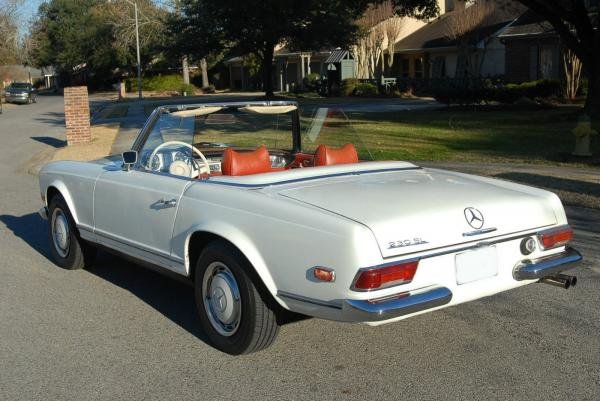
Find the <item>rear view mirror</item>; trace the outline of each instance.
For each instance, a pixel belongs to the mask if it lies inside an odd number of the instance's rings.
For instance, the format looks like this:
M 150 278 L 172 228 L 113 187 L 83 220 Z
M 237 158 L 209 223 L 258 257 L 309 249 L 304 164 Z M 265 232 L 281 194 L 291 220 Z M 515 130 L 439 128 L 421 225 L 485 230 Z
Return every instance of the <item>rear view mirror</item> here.
M 126 151 L 122 153 L 123 165 L 124 170 L 129 171 L 132 165 L 136 163 L 138 155 L 137 151 L 135 151 L 129 150 L 131 151 Z

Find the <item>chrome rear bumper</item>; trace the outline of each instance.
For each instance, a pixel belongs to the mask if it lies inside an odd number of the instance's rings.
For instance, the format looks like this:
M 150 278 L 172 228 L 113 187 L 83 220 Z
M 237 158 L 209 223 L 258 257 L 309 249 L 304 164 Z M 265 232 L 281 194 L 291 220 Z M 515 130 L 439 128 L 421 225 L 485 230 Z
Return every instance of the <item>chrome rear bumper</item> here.
M 452 293 L 448 288 L 440 287 L 421 293 L 411 294 L 401 297 L 379 301 L 375 300 L 344 300 L 342 307 L 342 315 L 345 321 L 364 322 L 370 322 L 387 320 L 422 311 L 444 305 L 450 302 L 452 298 Z
M 577 251 L 570 247 L 566 247 L 564 251 L 558 254 L 544 258 L 531 261 L 532 260 L 525 260 L 519 263 L 513 270 L 513 278 L 518 281 L 540 279 L 563 271 L 573 267 L 572 265 L 582 261 L 582 255 Z

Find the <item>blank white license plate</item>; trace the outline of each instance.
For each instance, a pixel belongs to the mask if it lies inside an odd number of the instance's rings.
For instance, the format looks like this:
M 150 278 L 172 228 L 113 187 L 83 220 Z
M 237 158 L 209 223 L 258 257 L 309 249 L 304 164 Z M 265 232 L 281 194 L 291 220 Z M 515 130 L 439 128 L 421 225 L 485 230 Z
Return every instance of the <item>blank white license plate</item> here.
M 495 276 L 498 274 L 498 270 L 497 251 L 495 246 L 487 246 L 467 251 L 462 253 L 456 254 L 455 258 L 456 280 L 459 285 L 468 283 Z

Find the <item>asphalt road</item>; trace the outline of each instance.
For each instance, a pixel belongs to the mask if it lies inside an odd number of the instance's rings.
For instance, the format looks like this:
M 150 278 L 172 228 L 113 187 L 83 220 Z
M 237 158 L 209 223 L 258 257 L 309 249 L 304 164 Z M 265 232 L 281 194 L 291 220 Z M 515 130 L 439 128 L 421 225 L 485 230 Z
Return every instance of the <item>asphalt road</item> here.
M 44 147 L 61 145 L 63 137 L 61 97 L 40 97 L 38 105 L 6 107 L 0 118 L 0 306 L 0 400 L 286 400 L 402 400 L 600 400 L 600 302 L 599 213 L 583 209 L 567 210 L 577 234 L 575 245 L 583 251 L 588 261 L 573 271 L 580 277 L 576 288 L 568 291 L 539 284 L 377 328 L 309 319 L 285 325 L 273 347 L 257 354 L 240 357 L 227 356 L 205 344 L 196 319 L 191 288 L 111 256 L 103 255 L 94 269 L 79 271 L 63 271 L 48 260 L 49 246 L 46 236 L 46 223 L 35 213 L 41 205 L 36 178 L 18 171 L 21 164 Z

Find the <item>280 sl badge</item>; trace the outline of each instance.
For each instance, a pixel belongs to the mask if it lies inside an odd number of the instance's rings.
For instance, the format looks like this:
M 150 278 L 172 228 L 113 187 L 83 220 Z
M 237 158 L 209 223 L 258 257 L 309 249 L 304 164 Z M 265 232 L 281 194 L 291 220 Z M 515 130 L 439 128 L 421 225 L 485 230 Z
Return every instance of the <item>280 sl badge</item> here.
M 397 248 L 406 247 L 424 244 L 427 244 L 428 242 L 419 237 L 416 237 L 412 239 L 407 239 L 395 241 L 392 241 L 388 243 L 388 249 L 392 249 Z

